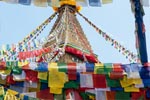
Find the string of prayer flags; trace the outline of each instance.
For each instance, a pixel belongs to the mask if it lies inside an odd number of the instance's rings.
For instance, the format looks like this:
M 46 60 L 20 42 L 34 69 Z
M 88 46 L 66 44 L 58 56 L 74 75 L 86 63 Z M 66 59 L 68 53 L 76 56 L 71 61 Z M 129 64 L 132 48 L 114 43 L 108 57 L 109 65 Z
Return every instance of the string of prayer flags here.
M 36 28 L 36 31 L 33 31 L 28 35 L 21 41 L 18 43 L 14 45 L 13 43 L 12 46 L 8 45 L 2 45 L 2 50 L 0 50 L 0 56 L 2 55 L 3 58 L 4 56 L 10 59 L 11 57 L 11 61 L 13 59 L 14 61 L 13 57 L 14 57 L 18 58 L 16 56 L 17 52 L 22 51 L 32 51 L 29 49 L 34 48 L 36 48 L 36 50 L 39 45 L 39 41 L 36 40 L 37 37 L 41 31 L 43 31 L 46 26 L 46 24 L 47 26 L 49 22 L 54 18 L 57 13 L 56 11 L 54 14 L 53 14 L 39 26 Z M 17 1 L 23 4 L 25 4 L 31 1 L 32 0 L 19 0 L 21 1 Z M 43 42 L 46 42 L 47 41 L 45 38 Z M 30 46 L 33 44 L 33 47 Z M 40 44 L 42 45 L 41 41 Z M 9 2 L 9 0 L 7 0 L 8 2 Z M 32 41 L 32 42 L 30 41 L 31 39 Z M 12 2 L 14 1 L 12 0 L 12 1 Z M 10 1 L 10 2 L 11 2 L 11 0 Z
M 74 1 L 70 0 L 69 1 L 63 0 L 58 1 L 60 0 L 32 0 L 33 1 L 31 2 L 32 1 L 30 0 L 0 0 L 1 1 L 2 1 L 9 3 L 16 4 L 20 3 L 18 4 L 28 5 L 28 6 L 32 4 L 30 3 L 32 3 L 35 5 L 33 6 L 42 7 L 47 7 L 47 5 L 51 7 L 59 7 L 63 4 L 67 4 L 79 6 L 85 7 L 87 6 L 94 7 L 92 6 L 96 7 L 100 7 L 101 5 L 101 0 L 95 0 L 97 1 L 89 0 L 78 0 Z M 112 0 L 102 0 L 102 3 L 105 4 L 112 3 Z M 89 6 L 88 4 L 89 1 Z
M 79 12 L 76 12 L 86 21 L 93 27 L 94 27 L 97 32 L 107 41 L 111 43 L 113 47 L 123 54 L 127 59 L 129 59 L 130 62 L 137 62 L 137 60 L 138 56 L 129 50 L 127 49 L 122 45 L 114 39 L 111 38 L 108 34 L 104 32 L 93 24 L 92 22 L 88 20 L 89 19 L 84 16 Z
M 120 95 L 127 95 L 128 97 L 128 92 L 131 96 L 134 92 L 133 96 L 142 91 L 143 90 L 140 90 L 145 88 L 145 94 L 143 94 L 143 98 L 147 98 L 149 92 L 146 87 L 150 87 L 149 71 L 149 67 L 144 67 L 143 65 L 137 64 L 119 64 L 103 63 L 105 64 L 99 63 L 59 63 L 33 62 L 26 65 L 22 64 L 23 63 L 16 61 L 18 62 L 4 62 L 0 64 L 7 68 L 5 69 L 0 69 L 0 83 L 3 84 L 8 84 L 10 90 L 17 91 L 17 92 L 25 94 L 23 98 L 37 98 L 37 94 L 36 91 L 41 91 L 47 89 L 47 94 L 54 94 L 54 97 L 50 96 L 49 98 L 62 98 L 64 91 L 71 88 L 74 89 L 78 90 L 78 92 L 86 92 L 86 94 L 89 98 L 98 99 L 101 94 L 106 94 L 101 98 L 106 98 L 110 100 L 108 96 L 109 95 L 113 98 L 127 98 L 125 97 L 118 97 L 120 93 Z M 74 73 L 76 77 L 76 79 L 72 78 L 68 78 L 70 73 Z M 123 73 L 123 72 L 128 74 L 120 74 L 124 76 L 122 77 L 119 76 L 121 75 L 117 73 Z M 40 98 L 47 98 L 44 96 L 38 96 Z M 110 74 L 115 73 L 115 78 Z M 74 98 L 73 94 L 68 98 Z M 146 77 L 141 77 L 141 75 L 146 75 Z M 90 91 L 92 88 L 94 92 Z M 6 95 L 6 92 L 4 92 L 4 95 Z M 26 72 L 26 71 L 30 71 L 31 72 Z M 0 89 L 1 92 L 3 90 L 1 89 Z
M 52 50 L 51 49 L 50 47 L 46 47 L 48 48 L 44 48 L 37 50 L 24 52 L 20 52 L 18 53 L 18 57 L 19 59 L 23 59 L 24 60 L 28 58 L 40 56 L 40 55 L 48 53 Z

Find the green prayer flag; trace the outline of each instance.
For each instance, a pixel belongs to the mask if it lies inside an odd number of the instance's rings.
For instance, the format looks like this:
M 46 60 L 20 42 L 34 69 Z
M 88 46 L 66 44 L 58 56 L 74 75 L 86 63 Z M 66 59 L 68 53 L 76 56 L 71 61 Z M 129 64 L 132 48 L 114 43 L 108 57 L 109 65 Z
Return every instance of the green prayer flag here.
M 63 94 L 55 94 L 54 96 L 54 100 L 65 100 Z
M 80 92 L 80 96 L 81 96 L 83 100 L 89 100 L 88 94 L 84 92 Z
M 58 65 L 58 70 L 59 72 L 63 72 L 67 73 L 67 64 L 65 63 L 60 63 L 56 64 Z
M 117 80 L 113 79 L 109 79 L 111 78 L 107 75 L 106 76 L 107 86 L 110 87 L 121 87 L 120 82 L 117 78 Z
M 64 88 L 69 89 L 67 88 L 71 88 L 78 89 L 79 87 L 79 83 L 75 81 L 69 81 L 64 84 Z
M 117 93 L 116 91 L 115 100 L 131 100 L 130 96 L 130 92 L 118 91 Z
M 0 97 L 0 100 L 4 100 L 4 96 L 2 94 Z
M 17 74 L 17 75 L 22 73 L 22 69 L 17 66 L 14 66 L 12 69 L 13 74 Z
M 104 66 L 104 71 L 106 74 L 112 71 L 113 70 L 112 65 L 111 63 L 105 63 Z
M 48 80 L 44 80 L 40 79 L 39 81 L 44 83 L 48 83 Z
M 30 97 L 28 97 L 28 100 L 39 100 L 41 99 Z
M 8 69 L 12 69 L 13 63 L 14 62 L 8 61 L 6 63 L 6 68 Z
M 105 74 L 104 67 L 105 66 L 97 66 L 96 70 L 96 74 Z

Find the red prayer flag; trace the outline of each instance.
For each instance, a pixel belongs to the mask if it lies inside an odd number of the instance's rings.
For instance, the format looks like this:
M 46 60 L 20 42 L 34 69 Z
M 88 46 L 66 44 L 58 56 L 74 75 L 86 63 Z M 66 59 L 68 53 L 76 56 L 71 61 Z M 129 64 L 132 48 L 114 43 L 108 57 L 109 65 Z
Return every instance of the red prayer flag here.
M 38 82 L 38 72 L 37 71 L 29 70 L 24 70 L 26 74 L 26 79 L 27 81 Z
M 140 92 L 132 92 L 131 95 L 131 100 L 139 100 L 143 95 L 144 98 L 142 100 L 144 99 L 145 100 L 147 99 L 144 97 L 145 93 L 145 90 L 140 89 Z
M 66 100 L 70 100 L 72 95 L 73 98 L 74 96 L 74 100 L 83 100 L 80 95 L 78 91 L 77 90 L 69 89 L 68 89 L 65 91 L 66 95 Z
M 97 88 L 106 88 L 107 87 L 106 84 L 106 80 L 105 75 L 99 74 L 93 74 L 93 79 L 94 87 Z
M 6 62 L 2 61 L 0 63 L 0 70 L 5 70 L 6 68 Z
M 106 98 L 107 96 L 107 100 L 115 100 L 115 93 L 117 92 L 113 91 L 106 91 L 106 96 L 107 94 Z
M 110 79 L 118 79 L 123 78 L 124 74 L 123 76 L 123 72 L 117 72 L 113 71 L 115 72 L 110 72 Z
M 29 64 L 22 66 L 22 69 L 29 69 Z
M 8 84 L 13 84 L 17 83 L 13 80 L 13 76 L 9 75 L 8 77 L 7 75 L 6 82 Z
M 76 80 L 77 78 L 76 71 L 77 73 L 76 64 L 77 63 L 69 63 L 67 64 L 68 70 L 68 76 L 69 80 Z
M 113 64 L 113 71 L 118 72 L 123 72 L 123 70 L 121 66 L 121 64 Z
M 54 100 L 53 93 L 52 95 L 49 91 L 51 90 L 48 89 L 44 89 L 46 90 L 42 90 L 36 93 L 38 99 L 39 98 L 41 100 Z

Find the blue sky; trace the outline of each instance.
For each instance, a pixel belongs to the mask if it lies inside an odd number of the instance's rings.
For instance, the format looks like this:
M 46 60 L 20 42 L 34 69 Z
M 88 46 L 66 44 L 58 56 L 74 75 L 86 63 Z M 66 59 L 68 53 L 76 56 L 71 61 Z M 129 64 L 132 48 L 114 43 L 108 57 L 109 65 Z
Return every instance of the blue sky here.
M 135 26 L 135 20 L 133 14 L 132 14 L 129 0 L 113 0 L 113 4 L 102 5 L 102 7 L 84 7 L 81 11 L 81 13 L 85 16 L 97 26 L 112 37 L 130 50 L 136 53 L 135 44 L 135 38 L 134 34 Z M 44 21 L 46 19 L 54 12 L 51 7 L 44 8 L 40 7 L 31 6 L 27 6 L 12 4 L 8 4 L 0 2 L 0 46 L 3 44 L 9 44 L 16 43 L 21 40 L 28 34 Z M 124 56 L 111 46 L 111 44 L 103 39 L 93 28 L 80 17 L 78 15 L 78 18 L 87 37 L 95 53 L 99 56 L 99 60 L 102 62 L 113 63 L 129 63 L 129 62 Z M 145 12 L 144 21 L 146 28 L 146 33 L 147 45 L 149 60 L 150 62 L 150 12 L 150 8 L 144 8 Z M 48 26 L 42 33 L 43 34 L 39 37 L 43 37 L 47 36 L 54 22 L 53 20 Z

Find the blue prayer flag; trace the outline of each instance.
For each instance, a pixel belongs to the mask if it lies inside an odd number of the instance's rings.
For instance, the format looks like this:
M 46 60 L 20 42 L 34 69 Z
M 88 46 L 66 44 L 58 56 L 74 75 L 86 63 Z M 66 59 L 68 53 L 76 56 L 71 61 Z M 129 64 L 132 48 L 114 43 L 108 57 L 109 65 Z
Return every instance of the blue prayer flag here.
M 96 7 L 101 6 L 101 4 L 100 0 L 89 0 L 89 6 L 96 6 L 94 7 L 98 6 Z
M 19 0 L 19 3 L 25 5 L 30 5 L 31 4 L 31 0 Z

